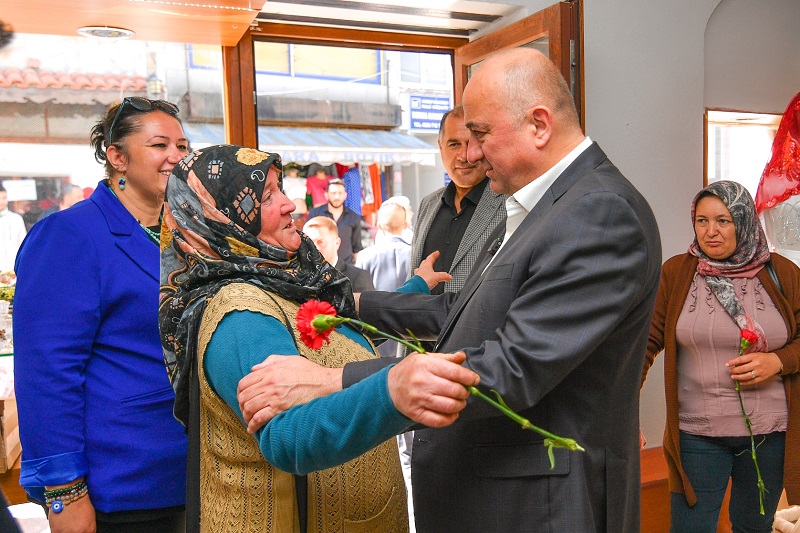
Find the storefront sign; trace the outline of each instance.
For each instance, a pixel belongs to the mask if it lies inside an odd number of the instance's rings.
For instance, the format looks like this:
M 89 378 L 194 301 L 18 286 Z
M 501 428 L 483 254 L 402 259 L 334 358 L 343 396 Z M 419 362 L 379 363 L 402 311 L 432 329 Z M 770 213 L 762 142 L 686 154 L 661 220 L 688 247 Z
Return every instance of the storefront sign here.
M 446 97 L 439 97 L 419 95 L 409 95 L 410 127 L 409 131 L 416 132 L 421 132 L 434 133 L 438 132 L 442 116 L 451 108 L 450 98 Z

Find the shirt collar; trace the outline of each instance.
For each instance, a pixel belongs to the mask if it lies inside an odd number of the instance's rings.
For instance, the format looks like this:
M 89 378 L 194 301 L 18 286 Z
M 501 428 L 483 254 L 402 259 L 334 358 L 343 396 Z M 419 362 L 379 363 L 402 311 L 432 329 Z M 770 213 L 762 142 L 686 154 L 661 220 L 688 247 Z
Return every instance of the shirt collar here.
M 487 185 L 489 181 L 489 178 L 485 178 L 477 184 L 466 194 L 464 198 L 470 200 L 473 204 L 477 205 L 480 201 Z
M 550 187 L 566 168 L 582 153 L 593 143 L 587 135 L 584 140 L 563 158 L 539 177 L 523 187 L 508 198 L 506 200 L 507 204 L 514 199 L 529 213 L 543 196 Z
M 477 205 L 479 202 L 490 179 L 485 177 L 485 178 L 470 190 L 464 197 L 461 202 L 465 199 L 470 201 L 473 205 Z M 441 198 L 442 202 L 449 206 L 454 205 L 456 191 L 455 184 L 450 180 Z
M 406 238 L 403 234 L 395 234 L 385 233 L 386 240 L 389 242 L 401 242 L 406 244 L 410 244 Z

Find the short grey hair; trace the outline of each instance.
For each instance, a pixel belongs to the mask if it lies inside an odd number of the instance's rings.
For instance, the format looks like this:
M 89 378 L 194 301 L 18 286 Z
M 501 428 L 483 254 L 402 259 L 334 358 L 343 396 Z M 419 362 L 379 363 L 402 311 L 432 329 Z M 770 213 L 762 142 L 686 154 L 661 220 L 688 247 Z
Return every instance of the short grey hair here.
M 556 66 L 550 61 L 537 62 L 521 60 L 509 61 L 505 73 L 504 85 L 508 96 L 504 99 L 506 110 L 513 116 L 518 116 L 520 120 L 529 109 L 536 105 L 543 105 L 551 109 L 555 115 L 578 123 L 579 119 L 572 94 L 563 76 Z

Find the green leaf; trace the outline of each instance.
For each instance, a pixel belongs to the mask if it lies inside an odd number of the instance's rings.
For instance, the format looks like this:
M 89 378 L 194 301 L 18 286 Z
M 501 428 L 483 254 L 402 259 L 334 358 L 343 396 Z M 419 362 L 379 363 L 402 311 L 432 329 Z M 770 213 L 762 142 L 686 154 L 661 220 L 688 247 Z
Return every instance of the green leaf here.
M 503 399 L 499 392 L 493 389 L 489 390 L 496 398 L 497 402 L 507 409 L 511 410 L 510 409 Z
M 548 456 L 550 463 L 550 469 L 552 470 L 555 465 L 555 461 L 553 449 L 555 444 L 552 439 L 545 439 L 544 442 L 548 449 Z

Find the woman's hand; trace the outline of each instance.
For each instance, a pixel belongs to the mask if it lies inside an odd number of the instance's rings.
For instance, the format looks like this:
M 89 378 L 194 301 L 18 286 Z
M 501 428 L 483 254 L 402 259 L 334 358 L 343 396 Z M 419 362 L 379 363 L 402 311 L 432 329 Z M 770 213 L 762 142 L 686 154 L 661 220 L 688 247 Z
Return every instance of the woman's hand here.
M 775 353 L 754 352 L 742 355 L 731 360 L 726 364 L 733 379 L 738 381 L 743 385 L 752 385 L 765 381 L 775 375 L 780 373 L 782 365 L 780 360 Z
M 434 264 L 440 255 L 440 251 L 434 251 L 420 263 L 420 266 L 414 270 L 414 274 L 423 278 L 428 286 L 430 291 L 440 283 L 452 280 L 452 276 L 446 272 L 438 272 L 434 270 Z
M 51 533 L 96 533 L 95 511 L 88 494 L 78 500 L 72 502 L 64 506 L 63 510 L 59 513 L 55 513 L 51 510 L 48 514 L 48 519 Z

